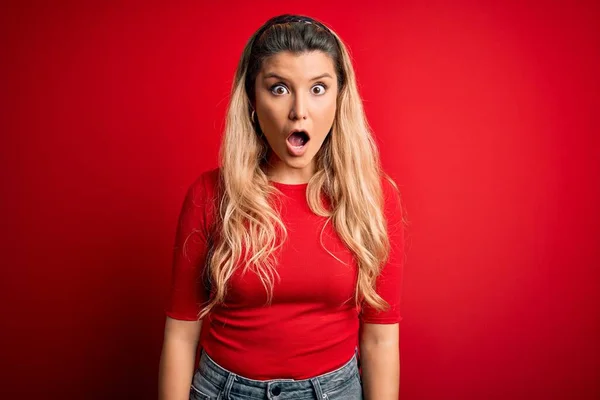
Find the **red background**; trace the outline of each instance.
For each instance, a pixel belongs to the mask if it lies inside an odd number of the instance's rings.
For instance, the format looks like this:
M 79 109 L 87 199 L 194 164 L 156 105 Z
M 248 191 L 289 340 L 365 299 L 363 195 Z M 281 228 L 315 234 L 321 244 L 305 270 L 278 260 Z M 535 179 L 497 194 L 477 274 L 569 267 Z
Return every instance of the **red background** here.
M 600 56 L 599 11 L 598 2 L 499 3 L 465 2 L 372 2 L 350 6 L 345 2 L 304 1 L 303 6 L 239 1 L 157 3 L 57 2 L 52 6 L 27 2 L 4 5 L 0 18 L 2 49 L 1 74 L 2 246 L 4 263 L 0 280 L 2 321 L 0 398 L 156 398 L 156 381 L 164 318 L 162 308 L 167 291 L 176 218 L 187 187 L 203 170 L 214 167 L 232 77 L 246 39 L 269 17 L 284 12 L 304 13 L 325 21 L 342 36 L 352 51 L 366 110 L 381 149 L 384 166 L 400 183 L 411 224 L 401 329 L 402 399 L 600 399 L 600 291 L 599 252 L 600 150 L 598 118 Z

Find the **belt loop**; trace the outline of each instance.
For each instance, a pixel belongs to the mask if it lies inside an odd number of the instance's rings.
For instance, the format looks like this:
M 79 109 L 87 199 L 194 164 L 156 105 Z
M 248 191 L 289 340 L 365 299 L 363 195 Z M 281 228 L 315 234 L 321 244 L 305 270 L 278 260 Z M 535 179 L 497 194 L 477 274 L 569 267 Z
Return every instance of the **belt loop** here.
M 322 390 L 321 386 L 317 378 L 313 378 L 309 380 L 313 386 L 316 396 L 318 400 L 327 400 L 328 398 L 327 394 L 324 394 Z
M 224 400 L 229 400 L 230 396 L 231 389 L 236 379 L 236 375 L 233 373 L 229 373 L 229 374 L 226 381 L 224 385 L 224 389 L 223 390 L 222 395 L 220 398 Z

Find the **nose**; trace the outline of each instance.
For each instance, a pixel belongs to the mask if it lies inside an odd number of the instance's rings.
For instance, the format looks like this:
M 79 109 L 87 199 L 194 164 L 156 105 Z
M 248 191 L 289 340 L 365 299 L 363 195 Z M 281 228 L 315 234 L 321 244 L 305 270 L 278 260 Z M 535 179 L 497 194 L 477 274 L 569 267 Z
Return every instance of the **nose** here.
M 295 120 L 307 119 L 308 107 L 306 103 L 306 97 L 299 93 L 294 96 L 292 107 L 290 111 L 289 118 Z

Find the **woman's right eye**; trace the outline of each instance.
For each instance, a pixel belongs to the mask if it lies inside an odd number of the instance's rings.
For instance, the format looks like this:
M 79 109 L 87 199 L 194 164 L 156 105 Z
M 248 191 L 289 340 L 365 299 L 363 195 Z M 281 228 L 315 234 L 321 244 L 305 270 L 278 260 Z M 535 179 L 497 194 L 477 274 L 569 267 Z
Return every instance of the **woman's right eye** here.
M 271 92 L 275 95 L 283 95 L 287 93 L 287 88 L 284 86 L 280 84 L 278 84 L 271 87 Z

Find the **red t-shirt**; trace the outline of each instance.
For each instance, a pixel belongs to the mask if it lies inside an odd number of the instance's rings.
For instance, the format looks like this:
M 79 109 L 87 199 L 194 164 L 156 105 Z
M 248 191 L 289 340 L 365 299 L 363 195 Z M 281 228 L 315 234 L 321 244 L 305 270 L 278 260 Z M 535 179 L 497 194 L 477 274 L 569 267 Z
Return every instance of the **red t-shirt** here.
M 275 281 L 272 303 L 265 306 L 267 294 L 258 277 L 251 270 L 243 276 L 239 268 L 229 283 L 226 304 L 216 307 L 203 321 L 200 343 L 207 354 L 223 367 L 237 374 L 251 379 L 262 380 L 282 378 L 305 379 L 337 369 L 349 360 L 358 344 L 359 322 L 389 324 L 399 322 L 404 240 L 399 196 L 387 180 L 382 179 L 391 250 L 389 261 L 384 267 L 376 285 L 377 293 L 391 305 L 387 311 L 379 312 L 365 305 L 360 314 L 353 300 L 358 269 L 351 253 L 345 246 L 329 222 L 320 235 L 326 219 L 311 212 L 305 197 L 307 184 L 286 184 L 270 182 L 283 193 L 281 215 L 289 236 L 278 254 L 279 260 L 277 270 L 281 279 Z M 202 270 L 207 253 L 207 238 L 218 202 L 216 198 L 219 168 L 202 174 L 190 187 L 184 201 L 177 229 L 173 265 L 172 287 L 165 313 L 171 318 L 183 320 L 195 320 L 202 304 L 209 298 L 202 281 Z M 321 240 L 326 248 L 344 263 L 335 259 L 321 246 Z

